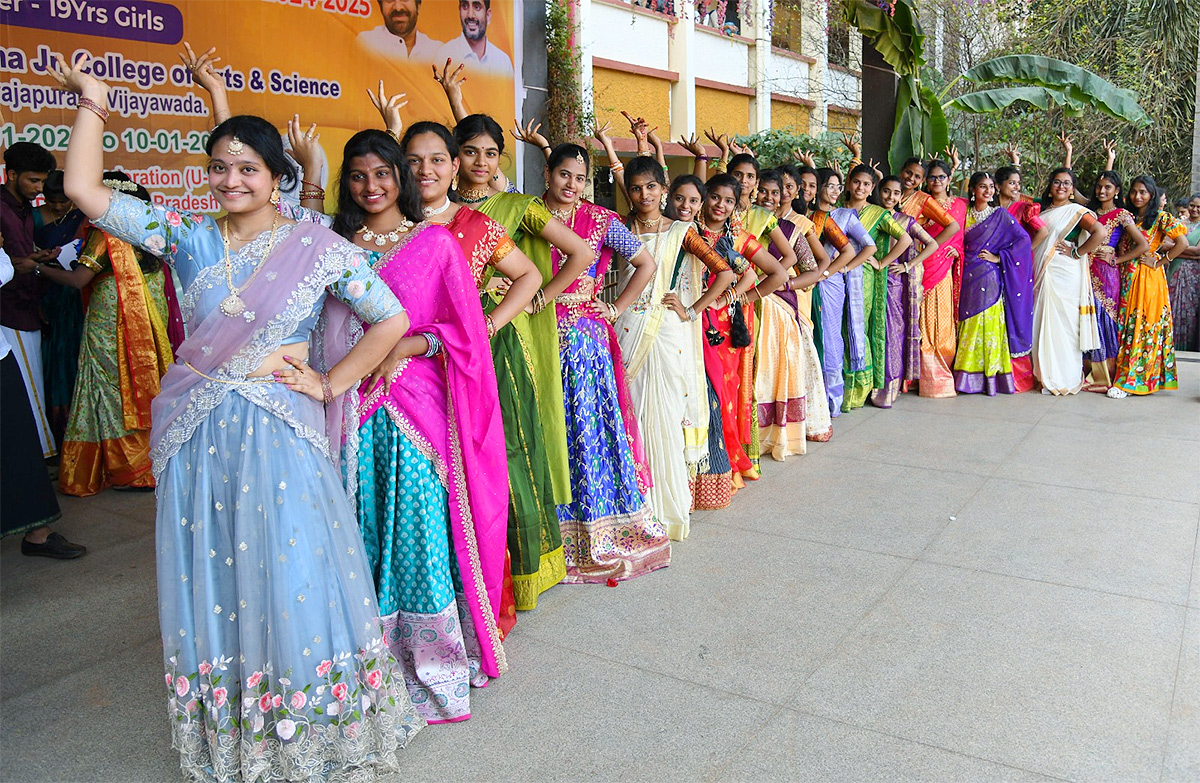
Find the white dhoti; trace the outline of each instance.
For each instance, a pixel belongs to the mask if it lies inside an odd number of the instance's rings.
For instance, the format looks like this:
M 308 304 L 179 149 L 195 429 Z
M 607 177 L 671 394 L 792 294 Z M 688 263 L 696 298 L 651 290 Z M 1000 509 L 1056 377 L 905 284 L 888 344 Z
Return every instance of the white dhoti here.
M 12 350 L 20 369 L 36 424 L 43 455 L 47 459 L 57 453 L 57 448 L 51 431 L 46 412 L 41 342 L 42 336 L 40 331 L 21 331 L 6 327 L 0 327 Z

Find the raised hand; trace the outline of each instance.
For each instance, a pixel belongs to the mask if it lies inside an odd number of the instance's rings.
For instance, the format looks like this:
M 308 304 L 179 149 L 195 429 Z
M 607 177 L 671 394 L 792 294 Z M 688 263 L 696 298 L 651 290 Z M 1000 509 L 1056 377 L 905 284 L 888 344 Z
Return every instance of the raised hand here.
M 861 148 L 859 144 L 855 139 L 853 134 L 846 132 L 841 132 L 840 135 L 842 143 L 851 153 L 854 160 L 861 160 Z
M 1116 151 L 1116 139 L 1102 139 L 1102 147 L 1105 153 L 1106 159 L 1105 170 L 1112 170 L 1115 163 Z
M 756 152 L 750 146 L 741 144 L 730 139 L 729 144 L 730 150 L 735 154 L 747 154 L 756 157 Z
M 793 150 L 793 156 L 796 160 L 804 165 L 814 169 L 818 168 L 817 167 L 815 159 L 811 153 L 800 149 Z
M 461 97 L 461 87 L 467 78 L 465 74 L 465 63 L 460 63 L 455 69 L 452 65 L 452 60 L 448 57 L 440 73 L 436 65 L 431 65 L 434 80 L 440 84 L 449 98 Z
M 872 169 L 876 176 L 876 179 L 880 181 L 883 179 L 883 172 L 880 164 L 873 159 L 869 159 L 866 164 Z
M 958 170 L 961 164 L 961 158 L 956 146 L 952 144 L 945 149 L 943 153 L 949 160 L 951 167 L 951 174 Z
M 1064 132 L 1057 137 L 1064 150 L 1064 166 L 1070 167 L 1073 159 L 1073 139 Z
M 548 140 L 539 132 L 542 124 L 535 119 L 530 119 L 524 128 L 516 121 L 515 128 L 511 132 L 516 140 L 532 145 L 543 151 L 550 146 Z
M 301 120 L 298 114 L 294 114 L 288 123 L 288 137 L 291 148 L 291 155 L 300 165 L 304 173 L 315 176 L 320 169 L 321 151 L 316 123 L 311 123 L 306 132 L 302 130 Z
M 60 86 L 70 92 L 88 97 L 105 105 L 109 88 L 106 83 L 83 71 L 81 66 L 89 55 L 81 52 L 78 58 L 74 61 L 73 66 L 68 66 L 63 56 L 55 56 L 51 75 L 59 82 Z
M 1003 153 L 1006 155 L 1013 166 L 1020 166 L 1021 158 L 1020 151 L 1013 142 L 1008 142 L 1002 149 Z
M 730 141 L 728 135 L 716 133 L 715 127 L 711 127 L 705 132 L 705 136 L 717 146 L 724 153 L 730 151 Z
M 593 133 L 594 138 L 603 145 L 607 146 L 606 142 L 609 140 L 609 132 L 611 129 L 611 124 L 609 121 L 605 121 L 601 124 L 597 124 Z
M 680 138 L 678 143 L 686 150 L 696 158 L 705 157 L 705 152 L 697 136 L 694 133 L 689 136 Z
M 214 66 L 222 58 L 215 56 L 216 48 L 212 47 L 200 55 L 196 54 L 186 40 L 184 44 L 185 51 L 178 54 L 185 67 L 191 72 L 194 82 L 211 94 L 225 89 L 224 79 L 216 73 Z
M 398 138 L 402 135 L 404 128 L 401 111 L 408 103 L 405 93 L 398 93 L 389 97 L 386 93 L 383 80 L 380 78 L 377 91 L 373 91 L 368 88 L 366 91 L 373 105 L 379 113 L 387 129 Z

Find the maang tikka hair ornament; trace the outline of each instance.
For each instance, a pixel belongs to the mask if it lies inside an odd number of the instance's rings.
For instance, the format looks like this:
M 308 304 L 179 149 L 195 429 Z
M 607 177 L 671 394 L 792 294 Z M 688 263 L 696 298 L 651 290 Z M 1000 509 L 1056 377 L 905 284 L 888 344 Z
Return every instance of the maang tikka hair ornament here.
M 234 135 L 230 140 L 227 147 L 229 154 L 236 156 L 241 155 L 244 150 L 244 144 L 238 136 Z

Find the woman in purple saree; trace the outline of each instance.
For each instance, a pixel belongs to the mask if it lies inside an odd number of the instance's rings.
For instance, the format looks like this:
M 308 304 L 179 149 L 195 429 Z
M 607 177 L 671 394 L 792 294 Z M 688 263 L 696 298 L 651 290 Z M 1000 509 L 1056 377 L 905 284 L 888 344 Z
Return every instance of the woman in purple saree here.
M 959 393 L 1015 393 L 1011 358 L 1029 353 L 1032 342 L 1032 284 L 1022 265 L 1030 263 L 1030 238 L 1005 209 L 989 205 L 995 191 L 993 179 L 987 172 L 977 172 L 970 178 L 969 189 L 973 205 L 967 210 L 963 278 L 958 311 L 958 345 L 954 368 L 955 388 Z

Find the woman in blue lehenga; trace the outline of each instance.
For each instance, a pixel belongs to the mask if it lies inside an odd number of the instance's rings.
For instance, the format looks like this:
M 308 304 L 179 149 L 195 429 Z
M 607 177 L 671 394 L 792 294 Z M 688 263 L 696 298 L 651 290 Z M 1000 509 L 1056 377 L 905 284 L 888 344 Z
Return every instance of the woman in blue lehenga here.
M 407 696 L 400 668 L 383 643 L 379 612 L 353 509 L 338 468 L 344 434 L 355 432 L 355 406 L 346 394 L 385 357 L 409 323 L 399 303 L 371 269 L 360 251 L 324 227 L 282 220 L 269 200 L 294 174 L 274 127 L 258 117 L 234 117 L 214 129 L 207 144 L 209 187 L 229 216 L 223 221 L 182 215 L 109 190 L 101 184 L 102 136 L 108 86 L 88 74 L 59 65 L 59 83 L 81 96 L 66 159 L 66 192 L 99 228 L 164 258 L 182 278 L 189 331 L 153 405 L 152 454 L 157 482 L 158 585 L 172 737 L 186 778 L 198 781 L 366 780 L 398 770 L 397 752 L 423 724 Z M 374 327 L 353 345 L 350 310 Z

